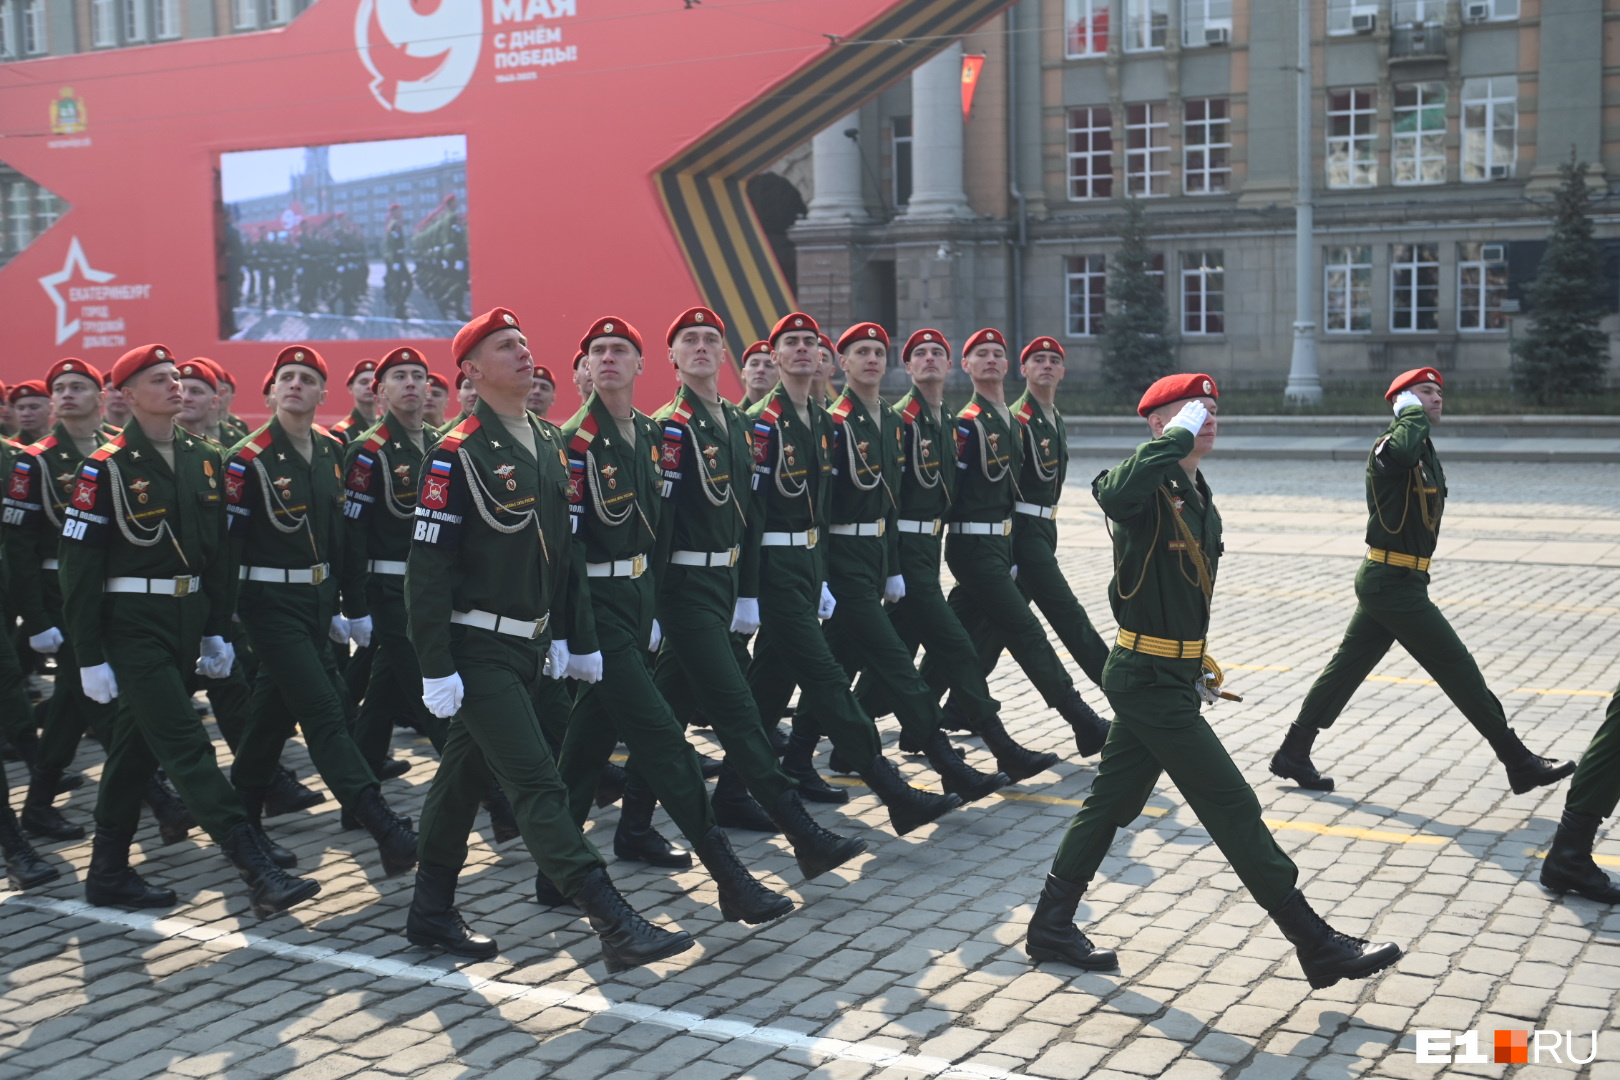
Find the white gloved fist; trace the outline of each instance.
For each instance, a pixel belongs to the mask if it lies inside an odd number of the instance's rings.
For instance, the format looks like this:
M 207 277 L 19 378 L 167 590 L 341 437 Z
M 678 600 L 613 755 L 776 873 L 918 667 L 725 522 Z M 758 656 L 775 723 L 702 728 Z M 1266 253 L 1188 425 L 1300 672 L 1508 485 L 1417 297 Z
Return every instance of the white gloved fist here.
M 818 619 L 825 620 L 831 618 L 836 607 L 836 600 L 825 581 L 821 585 L 821 596 L 817 611 Z
M 114 673 L 109 664 L 102 664 L 80 668 L 81 685 L 85 696 L 100 704 L 110 704 L 118 695 L 119 691 Z
M 357 648 L 366 648 L 371 644 L 373 629 L 373 621 L 371 616 L 364 616 L 350 620 L 348 626 L 349 638 Z
M 64 639 L 60 630 L 53 626 L 38 634 L 33 635 L 28 638 L 29 647 L 35 652 L 48 655 L 56 653 L 63 643 Z
M 662 628 L 656 618 L 652 621 L 652 625 L 648 648 L 649 653 L 656 653 L 659 651 L 663 638 Z
M 229 676 L 235 660 L 234 646 L 225 642 L 222 636 L 203 636 L 200 643 L 200 654 L 195 670 L 198 675 L 212 679 L 223 679 Z
M 1010 578 L 1016 582 L 1018 575 L 1018 566 L 1014 563 L 1010 568 Z
M 906 589 L 903 575 L 898 574 L 887 577 L 883 591 L 883 599 L 888 602 L 897 603 L 905 597 Z
M 329 634 L 330 639 L 339 644 L 347 644 L 350 635 L 349 628 L 349 621 L 340 615 L 334 615 L 330 623 Z
M 1394 413 L 1398 416 L 1406 407 L 1414 405 L 1422 407 L 1422 401 L 1416 394 L 1409 390 L 1404 390 L 1395 397 L 1392 404 Z
M 1215 675 L 1210 672 L 1204 672 L 1195 682 L 1195 686 L 1202 701 L 1205 705 L 1215 705 L 1222 700 L 1219 689 L 1214 685 Z
M 1177 427 L 1184 428 L 1196 436 L 1201 430 L 1207 420 L 1209 413 L 1207 407 L 1201 402 L 1197 400 L 1189 400 L 1178 413 L 1166 426 L 1166 430 Z
M 571 654 L 566 639 L 554 639 L 549 646 L 544 670 L 544 674 L 559 680 L 565 678 Z
M 760 621 L 758 598 L 739 597 L 736 601 L 734 609 L 734 615 L 729 629 L 734 633 L 753 634 L 759 629 Z
M 449 676 L 438 678 L 423 677 L 423 690 L 422 699 L 426 707 L 435 717 L 443 719 L 453 716 L 459 709 L 463 700 L 465 690 L 463 682 L 459 674 L 453 673 Z
M 603 654 L 599 651 L 582 654 L 572 654 L 566 666 L 566 676 L 587 683 L 595 683 L 601 680 L 603 672 Z

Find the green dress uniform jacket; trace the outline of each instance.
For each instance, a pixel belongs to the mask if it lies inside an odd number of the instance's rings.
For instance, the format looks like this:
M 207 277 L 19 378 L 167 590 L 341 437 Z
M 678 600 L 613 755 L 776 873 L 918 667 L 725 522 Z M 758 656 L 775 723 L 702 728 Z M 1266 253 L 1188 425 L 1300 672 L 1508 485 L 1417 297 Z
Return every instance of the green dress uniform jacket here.
M 0 728 L 13 746 L 24 746 L 36 737 L 33 709 L 30 703 L 18 649 L 8 642 L 0 642 Z M 15 587 L 9 567 L 11 561 L 4 553 L 10 542 L 0 545 L 0 599 L 0 618 L 7 627 L 13 626 L 14 609 L 10 596 Z M 0 476 L 11 477 L 16 459 L 24 448 L 8 439 L 0 438 Z M 5 524 L 0 527 L 5 533 L 10 533 L 10 522 L 14 515 L 8 506 L 4 512 Z
M 355 408 L 350 414 L 328 429 L 331 435 L 346 446 L 375 426 L 376 422 Z

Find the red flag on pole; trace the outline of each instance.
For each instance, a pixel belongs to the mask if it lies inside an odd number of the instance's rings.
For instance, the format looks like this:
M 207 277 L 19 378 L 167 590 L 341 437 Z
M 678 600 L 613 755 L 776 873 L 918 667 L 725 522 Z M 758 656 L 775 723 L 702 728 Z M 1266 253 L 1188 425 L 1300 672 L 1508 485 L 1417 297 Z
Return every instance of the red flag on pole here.
M 962 107 L 965 121 L 970 118 L 973 98 L 986 57 L 984 54 L 964 54 L 962 64 Z

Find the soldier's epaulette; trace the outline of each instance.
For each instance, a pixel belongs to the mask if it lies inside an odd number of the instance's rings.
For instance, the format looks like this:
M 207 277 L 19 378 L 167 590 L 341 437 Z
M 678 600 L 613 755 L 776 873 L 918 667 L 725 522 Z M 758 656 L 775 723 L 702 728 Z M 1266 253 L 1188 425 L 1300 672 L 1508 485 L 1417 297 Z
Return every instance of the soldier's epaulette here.
M 273 435 L 268 425 L 252 439 L 246 443 L 233 456 L 238 457 L 245 462 L 251 462 L 270 447 L 273 442 Z
M 1014 415 L 1019 422 L 1027 426 L 1031 421 L 1033 414 L 1033 406 L 1031 401 L 1025 400 L 1024 404 Z
M 311 428 L 312 432 L 325 437 L 337 443 L 341 446 L 347 445 L 345 441 L 331 430 L 320 425 L 311 423 Z
M 123 433 L 123 428 L 109 423 L 104 423 L 99 426 L 101 431 L 109 437 L 117 437 Z
M 598 418 L 592 413 L 588 413 L 581 422 L 575 433 L 570 439 L 568 447 L 570 453 L 575 455 L 582 456 L 586 453 L 597 434 L 599 429 Z
M 58 445 L 58 441 L 54 434 L 49 434 L 43 438 L 23 448 L 26 453 L 32 456 L 38 456 Z
M 841 396 L 828 411 L 831 415 L 835 423 L 842 423 L 846 420 L 853 408 L 853 403 L 847 396 Z
M 904 424 L 913 424 L 922 411 L 922 403 L 920 398 L 913 395 L 899 413 Z
M 392 437 L 385 423 L 379 424 L 364 444 L 364 449 L 373 452 L 379 449 Z
M 125 436 L 121 434 L 101 446 L 91 454 L 88 460 L 95 461 L 105 461 L 126 446 Z
M 329 430 L 325 431 L 326 434 L 346 433 L 354 424 L 354 417 L 351 415 L 342 419 Z M 318 428 L 318 425 L 312 425 Z
M 475 414 L 466 418 L 459 423 L 443 437 L 438 446 L 439 450 L 450 452 L 456 451 L 464 440 L 481 429 L 481 422 Z
M 982 407 L 975 402 L 971 402 L 958 413 L 958 419 L 965 422 L 971 422 L 975 421 L 982 411 Z

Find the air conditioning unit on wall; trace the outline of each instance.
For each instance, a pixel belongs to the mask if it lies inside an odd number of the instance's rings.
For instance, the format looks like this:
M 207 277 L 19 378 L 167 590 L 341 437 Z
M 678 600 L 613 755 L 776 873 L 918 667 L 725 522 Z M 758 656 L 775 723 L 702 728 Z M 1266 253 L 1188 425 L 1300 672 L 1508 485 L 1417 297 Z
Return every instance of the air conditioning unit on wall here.
M 1483 244 L 1480 250 L 1481 261 L 1488 262 L 1505 262 L 1505 244 Z
M 1488 20 L 1491 16 L 1491 6 L 1489 2 L 1480 2 L 1480 0 L 1475 0 L 1466 4 L 1465 13 L 1466 20 L 1470 22 L 1482 22 Z
M 1491 165 L 1489 169 L 1489 175 L 1490 179 L 1502 179 L 1509 178 L 1511 171 L 1511 167 L 1502 163 L 1501 165 Z
M 1205 31 L 1205 45 L 1229 45 L 1231 32 L 1228 26 L 1221 25 L 1217 26 L 1206 26 Z
M 1376 13 L 1353 13 L 1351 19 L 1351 28 L 1354 33 L 1361 34 L 1370 34 L 1375 30 L 1377 18 Z

